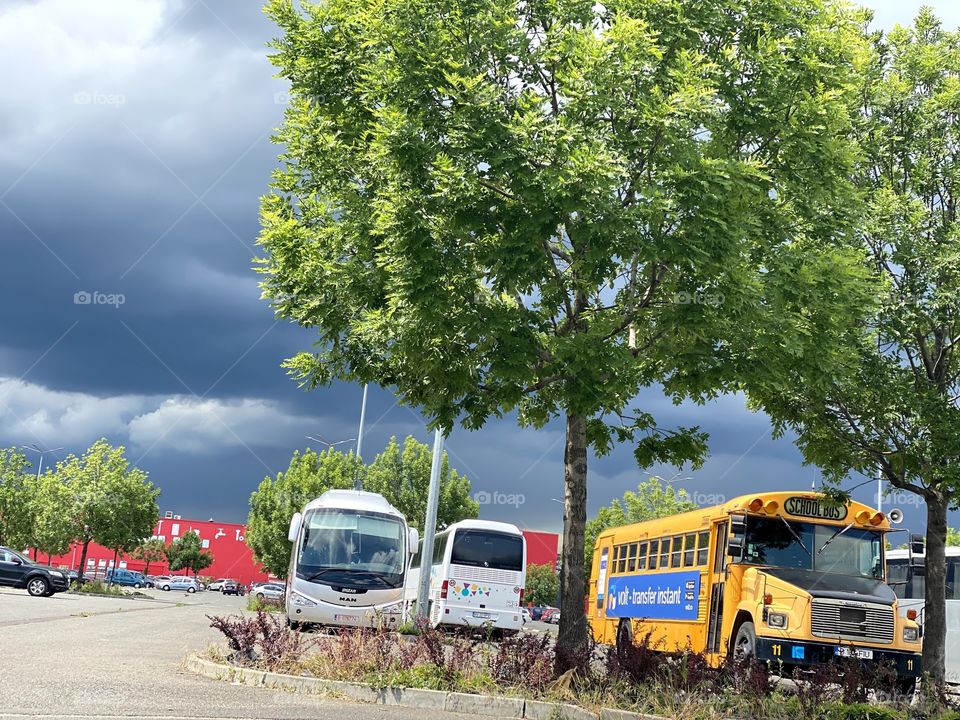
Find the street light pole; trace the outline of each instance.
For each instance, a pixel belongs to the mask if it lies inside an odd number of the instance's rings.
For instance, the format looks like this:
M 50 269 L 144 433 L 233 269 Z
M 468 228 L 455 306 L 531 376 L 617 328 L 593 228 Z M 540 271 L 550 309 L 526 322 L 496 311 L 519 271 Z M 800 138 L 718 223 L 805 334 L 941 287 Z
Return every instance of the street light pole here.
M 359 465 L 362 461 L 362 447 L 366 410 L 368 391 L 368 384 L 364 384 L 361 408 L 360 421 L 357 442 L 357 448 L 356 452 L 357 458 L 357 462 L 354 473 L 354 490 L 362 490 L 362 484 L 359 473 Z
M 434 538 L 436 531 L 442 451 L 444 439 L 440 428 L 435 431 L 432 462 L 421 557 L 421 569 L 417 599 L 417 615 L 424 618 L 428 617 L 428 604 L 430 581 L 430 571 L 433 554 Z
M 43 456 L 48 453 L 53 453 L 64 449 L 63 447 L 59 447 L 50 449 L 41 449 L 38 445 L 34 444 L 29 446 L 19 446 L 23 449 L 39 453 L 39 458 L 37 475 L 37 479 L 40 478 L 43 465 Z

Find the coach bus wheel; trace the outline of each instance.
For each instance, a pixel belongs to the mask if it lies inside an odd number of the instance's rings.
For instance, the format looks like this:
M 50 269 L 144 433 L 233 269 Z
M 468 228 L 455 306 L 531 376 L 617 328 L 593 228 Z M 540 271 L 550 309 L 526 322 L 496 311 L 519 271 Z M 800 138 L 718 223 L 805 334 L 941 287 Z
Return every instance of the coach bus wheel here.
M 755 657 L 756 653 L 756 639 L 754 625 L 752 622 L 744 622 L 738 630 L 734 645 L 734 657 L 737 659 L 751 659 Z
M 618 627 L 616 641 L 616 648 L 618 653 L 622 655 L 633 645 L 633 641 L 631 629 L 629 623 L 623 620 Z

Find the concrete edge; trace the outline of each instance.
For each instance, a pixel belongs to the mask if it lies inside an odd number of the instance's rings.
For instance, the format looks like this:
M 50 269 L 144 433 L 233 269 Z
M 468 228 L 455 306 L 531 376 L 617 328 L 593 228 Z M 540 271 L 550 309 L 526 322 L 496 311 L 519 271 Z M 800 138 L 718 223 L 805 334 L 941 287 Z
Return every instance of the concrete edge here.
M 239 684 L 258 686 L 298 693 L 340 697 L 371 704 L 439 710 L 492 717 L 511 718 L 526 718 L 530 720 L 669 720 L 663 717 L 603 707 L 598 713 L 570 704 L 499 696 L 410 688 L 375 687 L 367 684 L 290 675 L 219 663 L 191 654 L 186 658 L 185 667 L 191 672 L 211 679 Z

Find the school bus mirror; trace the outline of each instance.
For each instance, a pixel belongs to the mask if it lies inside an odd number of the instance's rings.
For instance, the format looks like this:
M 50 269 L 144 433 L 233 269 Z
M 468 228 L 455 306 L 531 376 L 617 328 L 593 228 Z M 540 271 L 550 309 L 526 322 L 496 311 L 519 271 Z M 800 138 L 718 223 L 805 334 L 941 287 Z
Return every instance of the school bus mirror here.
M 734 560 L 740 560 L 743 558 L 744 550 L 744 538 L 741 536 L 731 536 L 728 541 L 727 552 L 728 557 Z
M 730 538 L 746 536 L 746 515 L 730 515 Z
M 925 540 L 923 535 L 919 534 L 911 534 L 910 539 L 910 552 L 911 556 L 920 554 L 920 555 L 924 554 L 925 548 Z

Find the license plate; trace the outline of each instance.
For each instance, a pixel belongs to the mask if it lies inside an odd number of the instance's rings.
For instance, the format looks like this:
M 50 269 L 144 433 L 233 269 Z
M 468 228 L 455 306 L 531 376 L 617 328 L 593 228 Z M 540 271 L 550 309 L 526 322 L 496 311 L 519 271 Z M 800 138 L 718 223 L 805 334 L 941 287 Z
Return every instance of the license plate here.
M 839 646 L 835 648 L 835 655 L 843 657 L 851 657 L 868 660 L 873 659 L 873 649 L 852 648 L 847 646 Z
M 483 619 L 489 619 L 493 616 L 491 613 L 483 612 L 473 612 L 472 614 L 474 618 Z
M 356 622 L 359 620 L 359 616 L 353 615 L 347 615 L 335 614 L 334 617 L 335 622 Z

